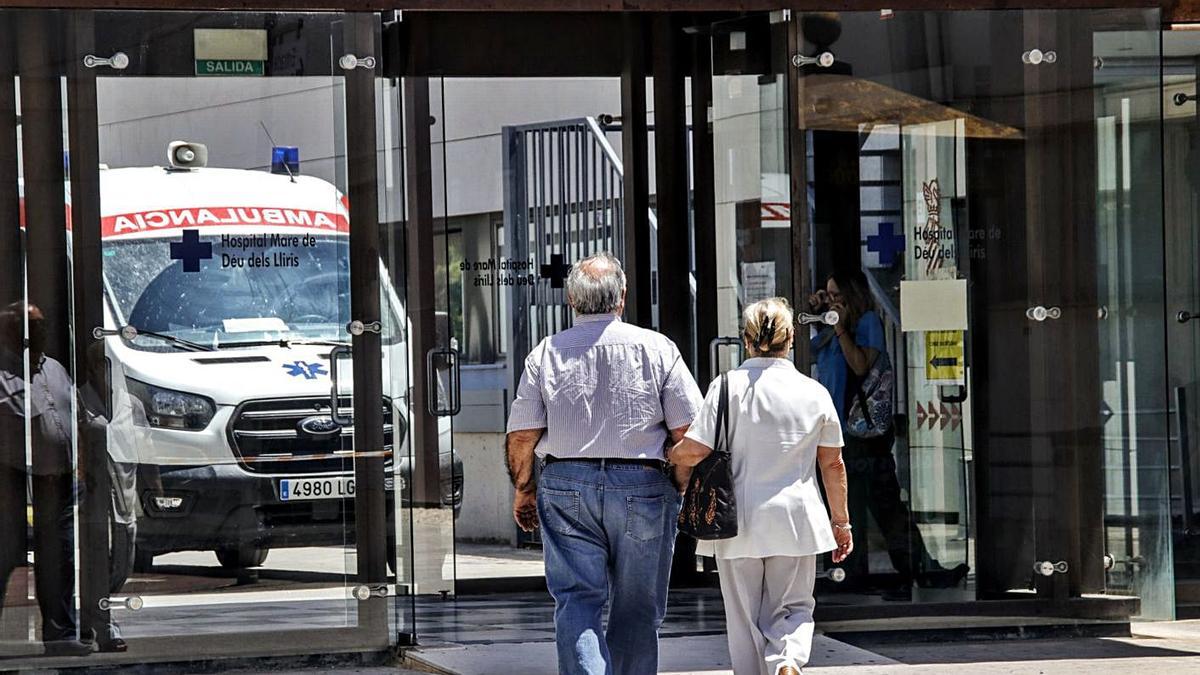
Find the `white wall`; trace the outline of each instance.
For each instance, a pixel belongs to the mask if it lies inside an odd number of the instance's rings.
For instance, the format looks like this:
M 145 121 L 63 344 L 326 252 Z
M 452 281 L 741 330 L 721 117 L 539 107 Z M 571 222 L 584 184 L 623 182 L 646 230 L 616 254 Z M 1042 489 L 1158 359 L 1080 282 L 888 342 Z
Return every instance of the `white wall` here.
M 464 487 L 463 506 L 455 528 L 456 540 L 515 544 L 515 525 L 512 518 L 512 492 L 504 463 L 504 435 L 499 433 L 454 433 L 455 453 L 463 461 Z

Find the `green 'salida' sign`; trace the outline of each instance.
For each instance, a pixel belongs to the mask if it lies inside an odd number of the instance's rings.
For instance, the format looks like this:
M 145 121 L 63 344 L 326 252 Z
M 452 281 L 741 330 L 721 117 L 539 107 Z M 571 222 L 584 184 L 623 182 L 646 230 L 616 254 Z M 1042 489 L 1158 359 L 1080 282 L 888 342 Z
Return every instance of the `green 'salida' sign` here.
M 265 63 L 267 59 L 267 31 L 260 29 L 221 29 L 200 28 L 194 29 L 195 71 L 196 76 L 261 76 L 265 74 Z

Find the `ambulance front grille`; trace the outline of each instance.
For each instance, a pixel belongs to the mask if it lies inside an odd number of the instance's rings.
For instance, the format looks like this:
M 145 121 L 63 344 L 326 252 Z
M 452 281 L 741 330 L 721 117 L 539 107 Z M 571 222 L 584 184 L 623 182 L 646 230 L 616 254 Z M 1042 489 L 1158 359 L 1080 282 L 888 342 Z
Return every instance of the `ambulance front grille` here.
M 256 473 L 293 475 L 313 473 L 352 472 L 355 456 L 378 455 L 391 459 L 394 435 L 392 405 L 387 399 L 383 403 L 384 431 L 384 448 L 355 448 L 353 425 L 347 425 L 323 437 L 300 432 L 300 423 L 307 418 L 327 418 L 331 415 L 328 397 L 249 400 L 239 406 L 231 419 L 228 430 L 229 439 L 239 463 L 245 470 Z M 339 415 L 352 420 L 352 403 L 349 397 L 339 399 Z

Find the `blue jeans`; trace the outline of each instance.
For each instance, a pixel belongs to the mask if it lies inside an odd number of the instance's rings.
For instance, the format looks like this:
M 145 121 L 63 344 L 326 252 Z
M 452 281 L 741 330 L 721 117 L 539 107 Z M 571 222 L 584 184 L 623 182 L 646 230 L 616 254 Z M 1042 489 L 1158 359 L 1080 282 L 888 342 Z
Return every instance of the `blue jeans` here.
M 639 675 L 656 673 L 658 663 L 658 630 L 664 618 L 673 549 L 681 500 L 671 480 L 660 469 L 638 463 L 561 461 L 547 464 L 540 475 L 537 499 L 548 588 L 555 600 L 555 625 L 560 674 Z M 601 623 L 605 603 L 611 603 L 607 631 Z

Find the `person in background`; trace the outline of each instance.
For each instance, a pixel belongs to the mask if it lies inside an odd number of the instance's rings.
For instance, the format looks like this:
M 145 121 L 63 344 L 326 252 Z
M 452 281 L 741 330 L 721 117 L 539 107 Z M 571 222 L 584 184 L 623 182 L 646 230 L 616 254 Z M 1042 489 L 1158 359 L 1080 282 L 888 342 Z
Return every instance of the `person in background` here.
M 6 519 L 14 512 L 22 515 L 19 529 L 13 533 L 11 524 L 4 528 L 6 558 L 0 576 L 6 582 L 14 566 L 25 563 L 25 424 L 29 422 L 32 444 L 32 485 L 34 568 L 37 598 L 42 616 L 42 638 L 47 655 L 87 655 L 92 647 L 78 640 L 76 611 L 74 605 L 74 514 L 75 484 L 72 445 L 74 385 L 62 363 L 44 353 L 46 342 L 45 318 L 38 307 L 18 300 L 0 309 L 0 444 L 4 444 L 0 508 Z M 28 345 L 30 378 L 26 384 L 25 353 Z M 24 340 L 26 322 L 28 326 L 28 341 Z
M 793 314 L 785 299 L 773 298 L 748 305 L 743 315 L 745 349 L 750 358 L 727 375 L 728 435 L 737 505 L 738 534 L 730 539 L 699 542 L 698 552 L 716 557 L 726 617 L 727 638 L 735 674 L 796 675 L 809 659 L 814 628 L 813 615 L 817 555 L 831 551 L 837 563 L 853 551 L 845 469 L 841 458 L 842 434 L 838 413 L 828 392 L 817 382 L 797 371 L 788 355 L 794 340 Z M 721 381 L 712 382 L 700 412 L 684 439 L 670 450 L 667 460 L 679 467 L 682 479 L 716 447 Z M 819 465 L 830 508 L 823 503 L 815 474 Z
M 869 567 L 865 525 L 868 510 L 879 525 L 886 540 L 890 561 L 901 578 L 900 586 L 884 590 L 885 599 L 910 599 L 913 581 L 923 586 L 949 587 L 957 585 L 970 570 L 966 563 L 948 570 L 930 555 L 907 506 L 901 497 L 892 449 L 896 434 L 894 428 L 881 436 L 867 439 L 845 434 L 844 455 L 849 484 L 851 520 L 861 525 L 854 533 L 855 553 L 846 560 L 846 571 L 851 582 L 868 579 Z M 816 358 L 817 378 L 828 390 L 836 406 L 844 431 L 847 416 L 861 383 L 879 356 L 886 351 L 883 324 L 874 308 L 869 283 L 861 271 L 835 273 L 827 280 L 826 288 L 809 298 L 810 309 L 819 312 L 833 310 L 839 314 L 838 324 L 823 328 L 812 337 L 811 346 Z
M 567 299 L 575 313 L 574 326 L 544 340 L 528 355 L 510 414 L 505 457 L 514 488 L 513 519 L 525 532 L 541 525 L 547 587 L 555 601 L 555 623 L 559 673 L 639 675 L 657 672 L 658 630 L 664 618 L 681 497 L 665 461 L 665 444 L 680 441 L 701 404 L 700 392 L 675 344 L 660 334 L 621 322 L 627 282 L 619 261 L 606 253 L 579 260 L 571 269 L 567 282 Z M 535 456 L 545 462 L 539 478 L 534 470 Z M 607 627 L 601 622 L 606 603 L 610 606 Z

